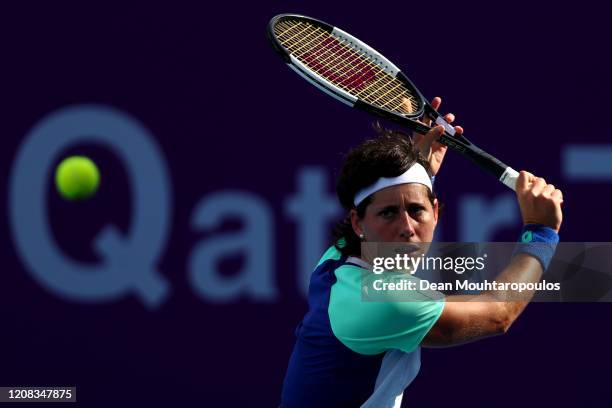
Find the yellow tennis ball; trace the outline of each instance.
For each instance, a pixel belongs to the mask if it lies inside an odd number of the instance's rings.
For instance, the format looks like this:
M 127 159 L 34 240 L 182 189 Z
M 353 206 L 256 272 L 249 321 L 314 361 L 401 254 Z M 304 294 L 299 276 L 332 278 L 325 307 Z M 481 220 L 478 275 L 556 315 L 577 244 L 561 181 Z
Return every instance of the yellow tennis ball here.
M 88 198 L 96 192 L 99 186 L 100 176 L 98 169 L 94 162 L 90 159 L 84 156 L 72 156 L 63 160 L 57 167 L 55 174 L 55 181 L 57 189 L 61 196 L 69 200 L 76 200 Z

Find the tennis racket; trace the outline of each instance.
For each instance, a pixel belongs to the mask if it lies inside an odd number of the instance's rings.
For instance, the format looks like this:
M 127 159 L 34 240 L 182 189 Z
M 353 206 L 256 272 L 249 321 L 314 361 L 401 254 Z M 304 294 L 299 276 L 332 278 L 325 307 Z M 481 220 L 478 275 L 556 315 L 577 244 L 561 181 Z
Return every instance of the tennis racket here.
M 416 132 L 424 134 L 433 128 L 419 121 L 425 117 L 431 118 L 432 124 L 444 126 L 445 131 L 438 141 L 468 158 L 482 169 L 494 176 L 511 189 L 515 190 L 518 172 L 476 146 L 462 135 L 455 135 L 455 130 L 431 105 L 403 72 L 384 56 L 363 42 L 340 29 L 313 18 L 292 14 L 281 14 L 272 18 L 268 25 L 267 33 L 272 45 L 293 71 L 329 95 L 350 106 L 393 121 L 406 126 Z

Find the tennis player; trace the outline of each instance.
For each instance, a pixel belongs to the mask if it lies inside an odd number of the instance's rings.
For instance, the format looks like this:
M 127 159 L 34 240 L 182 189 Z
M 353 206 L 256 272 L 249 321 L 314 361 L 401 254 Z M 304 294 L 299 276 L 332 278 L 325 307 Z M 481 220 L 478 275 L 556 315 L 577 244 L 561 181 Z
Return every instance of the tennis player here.
M 361 299 L 361 277 L 364 269 L 371 270 L 370 265 L 361 258 L 361 242 L 432 242 L 440 207 L 432 186 L 432 178 L 437 174 L 447 149 L 435 141 L 442 132 L 441 127 L 435 127 L 425 135 L 418 135 L 413 140 L 400 133 L 379 128 L 379 137 L 366 141 L 349 152 L 337 183 L 337 195 L 348 216 L 335 228 L 334 243 L 322 256 L 311 277 L 308 299 L 309 309 L 295 332 L 297 338 L 288 366 L 281 397 L 281 408 L 306 407 L 399 407 L 405 389 L 420 371 L 420 347 L 451 346 L 505 333 L 527 305 L 528 300 L 510 302 L 492 301 L 485 292 L 469 302 L 461 301 L 460 296 L 452 296 L 443 301 L 411 302 L 366 302 Z M 498 279 L 538 283 L 554 252 L 562 219 L 562 192 L 543 179 L 522 171 L 517 182 L 517 197 L 524 224 L 521 235 L 540 245 L 522 245 Z M 437 110 L 442 100 L 436 97 L 432 103 Z M 453 114 L 444 116 L 449 123 L 454 121 Z M 460 135 L 462 128 L 455 127 Z

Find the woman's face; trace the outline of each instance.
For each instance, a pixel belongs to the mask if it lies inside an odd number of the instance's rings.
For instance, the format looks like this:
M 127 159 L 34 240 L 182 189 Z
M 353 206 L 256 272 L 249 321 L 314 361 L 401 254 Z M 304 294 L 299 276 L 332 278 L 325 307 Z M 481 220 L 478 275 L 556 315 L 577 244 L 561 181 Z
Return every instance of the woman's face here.
M 363 234 L 366 242 L 432 242 L 438 216 L 438 203 L 435 199 L 433 206 L 428 197 L 428 188 L 421 184 L 411 183 L 388 187 L 373 194 L 372 202 L 367 206 L 364 218 L 359 219 L 356 210 L 351 210 L 351 218 L 353 229 L 357 235 Z

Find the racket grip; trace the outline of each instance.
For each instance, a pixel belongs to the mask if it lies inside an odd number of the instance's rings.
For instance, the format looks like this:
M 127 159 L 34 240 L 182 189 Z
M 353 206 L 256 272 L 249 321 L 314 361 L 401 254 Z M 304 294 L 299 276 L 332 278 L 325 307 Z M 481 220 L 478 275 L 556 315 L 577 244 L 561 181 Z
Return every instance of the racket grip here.
M 502 183 L 510 188 L 514 191 L 516 191 L 516 184 L 519 174 L 517 171 L 512 168 L 508 166 L 503 173 L 499 179 Z

